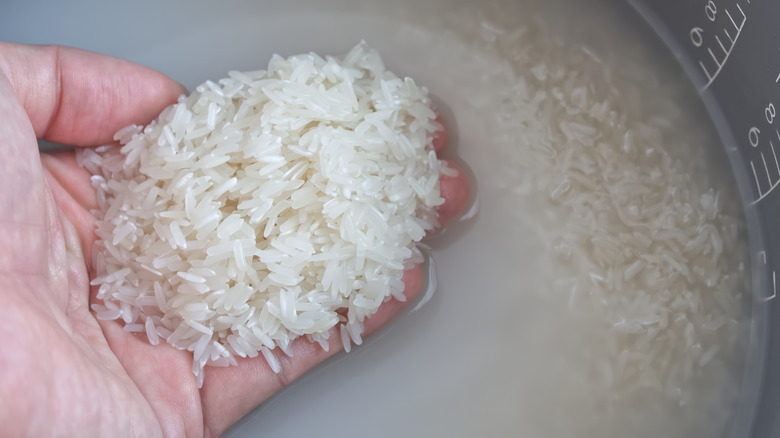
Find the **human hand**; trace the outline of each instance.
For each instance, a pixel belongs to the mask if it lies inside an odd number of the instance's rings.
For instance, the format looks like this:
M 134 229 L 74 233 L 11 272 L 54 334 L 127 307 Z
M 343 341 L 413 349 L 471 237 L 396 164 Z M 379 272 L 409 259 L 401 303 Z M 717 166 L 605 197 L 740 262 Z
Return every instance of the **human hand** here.
M 125 61 L 68 48 L 0 43 L 0 158 L 0 249 L 0 336 L 4 341 L 0 359 L 0 399 L 6 401 L 0 415 L 1 428 L 10 435 L 122 436 L 218 436 L 242 416 L 323 360 L 341 350 L 340 336 L 331 336 L 328 352 L 300 337 L 293 345 L 294 357 L 275 353 L 283 369 L 276 375 L 262 357 L 238 360 L 238 367 L 208 368 L 203 388 L 198 389 L 191 370 L 192 354 L 164 344 L 151 346 L 144 335 L 125 332 L 117 321 L 97 321 L 88 306 L 96 299 L 89 286 L 95 218 L 88 212 L 97 207 L 89 174 L 78 166 L 71 151 L 39 155 L 36 138 L 80 146 L 108 144 L 117 130 L 129 124 L 146 124 L 185 90 L 158 72 Z M 445 223 L 462 211 L 468 197 L 468 184 L 462 171 L 457 177 L 442 177 L 441 191 L 446 203 L 440 208 L 440 220 Z M 365 334 L 371 334 L 397 314 L 405 304 L 391 299 L 365 325 Z M 405 272 L 405 295 L 410 299 L 419 292 L 424 280 L 420 266 Z M 439 150 L 447 140 L 445 134 L 434 142 Z

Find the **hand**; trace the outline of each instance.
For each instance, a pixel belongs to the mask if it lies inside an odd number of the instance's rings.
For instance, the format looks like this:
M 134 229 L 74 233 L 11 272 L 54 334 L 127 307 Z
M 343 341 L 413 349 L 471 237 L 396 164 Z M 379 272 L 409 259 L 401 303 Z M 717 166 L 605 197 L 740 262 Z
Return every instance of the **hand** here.
M 192 354 L 164 344 L 152 347 L 144 336 L 125 332 L 117 321 L 97 321 L 90 311 L 90 286 L 94 218 L 88 211 L 97 207 L 89 175 L 76 164 L 72 151 L 39 155 L 36 138 L 79 146 L 109 144 L 115 131 L 131 123 L 146 124 L 183 92 L 181 86 L 155 71 L 125 61 L 68 48 L 33 46 L 0 43 L 0 240 L 0 336 L 3 342 L 0 354 L 0 425 L 8 436 L 32 435 L 97 436 L 217 436 L 248 412 L 321 361 L 341 350 L 339 336 L 332 336 L 329 353 L 301 338 L 293 344 L 294 357 L 277 354 L 283 372 L 274 374 L 261 355 L 254 359 L 239 359 L 237 367 L 207 368 L 204 386 L 198 390 L 191 369 Z M 450 220 L 463 208 L 468 197 L 468 184 L 461 171 L 459 177 L 441 179 L 441 191 L 446 200 L 439 213 L 443 222 Z M 405 304 L 391 299 L 365 325 L 368 335 L 401 311 Z M 420 267 L 405 272 L 406 296 L 411 300 L 424 282 Z M 442 147 L 447 135 L 437 138 L 436 147 Z

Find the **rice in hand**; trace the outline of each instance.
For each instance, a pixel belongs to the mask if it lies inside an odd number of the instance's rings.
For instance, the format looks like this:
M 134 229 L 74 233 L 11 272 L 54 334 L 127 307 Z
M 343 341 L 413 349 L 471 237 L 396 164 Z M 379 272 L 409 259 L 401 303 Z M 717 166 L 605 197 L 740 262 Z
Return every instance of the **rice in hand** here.
M 403 270 L 421 259 L 414 245 L 437 224 L 435 208 L 443 203 L 439 190 L 440 165 L 430 141 L 440 128 L 425 89 L 386 70 L 379 54 L 361 42 L 342 59 L 306 54 L 285 59 L 274 55 L 265 71 L 231 72 L 228 78 L 200 85 L 190 96 L 183 96 L 147 127 L 129 126 L 114 137 L 122 145 L 81 150 L 79 160 L 92 173 L 99 204 L 95 257 L 99 303 L 91 306 L 99 319 L 123 319 L 127 331 L 145 332 L 153 345 L 163 340 L 178 348 L 193 351 L 193 370 L 201 386 L 204 366 L 236 364 L 235 357 L 254 357 L 262 353 L 276 372 L 280 368 L 270 351 L 277 347 L 288 353 L 291 341 L 303 335 L 327 348 L 329 330 L 340 325 L 343 340 L 359 343 L 364 319 L 391 297 L 404 300 Z

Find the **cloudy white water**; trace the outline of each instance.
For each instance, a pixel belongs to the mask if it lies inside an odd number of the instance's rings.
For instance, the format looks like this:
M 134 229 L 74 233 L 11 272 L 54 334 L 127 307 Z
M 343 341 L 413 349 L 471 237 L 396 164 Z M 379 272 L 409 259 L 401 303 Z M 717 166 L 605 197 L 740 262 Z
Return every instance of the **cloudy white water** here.
M 494 3 L 429 2 L 411 14 L 364 5 L 362 9 L 315 14 L 300 29 L 339 29 L 323 38 L 334 49 L 362 37 L 382 51 L 389 68 L 429 86 L 453 128 L 452 154 L 470 167 L 480 201 L 478 215 L 431 241 L 438 268 L 438 293 L 419 311 L 402 316 L 386 333 L 349 355 L 339 357 L 258 410 L 232 432 L 237 436 L 250 436 L 261 427 L 270 436 L 524 436 L 569 437 L 717 436 L 725 431 L 737 396 L 747 333 L 749 299 L 744 278 L 744 232 L 737 198 L 717 141 L 684 77 L 637 23 L 600 3 L 547 5 L 543 8 Z
M 274 52 L 285 56 L 309 51 L 341 55 L 362 38 L 380 51 L 389 69 L 429 87 L 453 130 L 448 154 L 469 167 L 479 200 L 478 214 L 430 241 L 437 266 L 438 288 L 431 300 L 415 312 L 407 312 L 364 345 L 323 365 L 251 414 L 227 436 L 396 437 L 400 436 L 661 437 L 720 436 L 726 429 L 737 398 L 745 352 L 750 298 L 744 283 L 744 227 L 735 190 L 714 132 L 685 77 L 627 6 L 605 1 L 553 1 L 546 5 L 488 1 L 357 1 L 287 2 L 283 7 L 252 2 L 182 3 L 178 8 L 165 6 L 136 39 L 75 37 L 67 42 L 57 37 L 56 9 L 46 13 L 52 40 L 118 55 L 158 68 L 189 87 L 232 71 L 262 68 Z M 128 29 L 143 22 L 144 13 L 129 10 L 118 14 Z

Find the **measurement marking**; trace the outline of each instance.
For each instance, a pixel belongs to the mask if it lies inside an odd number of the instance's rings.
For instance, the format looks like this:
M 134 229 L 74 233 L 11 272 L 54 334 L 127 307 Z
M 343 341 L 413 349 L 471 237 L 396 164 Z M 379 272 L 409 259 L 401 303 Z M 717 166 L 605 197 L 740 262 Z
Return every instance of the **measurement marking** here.
M 766 263 L 766 251 L 761 251 L 758 253 L 762 260 L 765 265 Z
M 759 198 L 760 200 L 763 195 L 761 191 L 760 185 L 753 161 L 750 161 L 751 168 L 753 172 L 754 178 L 758 192 L 760 197 Z M 754 201 L 754 203 L 756 202 L 758 201 Z
M 738 24 L 728 10 L 724 10 L 737 33 L 732 37 L 728 29 L 723 29 L 723 31 L 731 43 L 727 50 L 726 48 L 718 36 L 715 37 L 717 42 L 721 47 L 725 55 L 722 60 L 719 61 L 710 48 L 707 49 L 717 68 L 715 69 L 714 73 L 710 73 L 703 61 L 699 61 L 699 65 L 707 79 L 707 83 L 698 91 L 702 92 L 705 91 L 715 80 L 726 63 L 732 51 L 734 46 L 740 35 L 746 21 L 746 15 L 740 5 L 736 4 L 737 8 L 742 15 L 741 22 Z
M 743 21 L 740 26 L 742 26 L 743 25 L 745 20 L 746 20 L 746 15 L 739 4 L 737 3 L 736 5 L 743 17 Z M 750 3 L 749 0 L 748 3 Z
M 718 36 L 716 34 L 715 38 L 718 43 L 723 51 L 726 52 L 727 52 L 727 50 L 723 44 Z
M 736 23 L 731 15 L 728 10 L 724 10 L 726 15 L 727 15 L 730 20 L 735 28 L 737 28 L 739 27 Z M 739 4 L 737 4 L 738 9 L 739 8 Z
M 720 70 L 721 65 L 712 51 L 711 48 L 709 48 L 707 49 L 713 60 L 719 68 L 717 69 Z
M 780 162 L 778 162 L 778 160 L 776 152 L 773 144 L 771 140 L 769 141 L 771 150 L 772 150 L 776 165 L 776 167 L 778 171 L 778 175 L 780 175 Z
M 772 271 L 773 295 L 770 296 L 764 299 L 765 302 L 773 299 L 776 298 L 777 294 L 777 290 L 776 273 L 775 271 Z
M 718 58 L 716 58 L 714 53 L 712 53 L 712 49 L 708 48 L 707 47 L 707 51 L 710 52 L 710 58 L 712 58 L 712 59 L 718 67 L 718 68 L 715 73 L 717 75 L 720 70 L 721 67 L 723 67 L 723 63 L 722 65 L 718 60 Z
M 699 91 L 704 91 L 712 82 L 714 78 L 709 72 L 706 68 L 702 61 L 699 61 L 699 64 L 704 73 L 708 80 L 707 84 Z
M 735 43 L 735 39 L 731 37 L 731 36 L 728 31 L 728 29 L 724 29 L 724 32 L 729 39 L 732 45 Z
M 751 161 L 750 165 L 753 172 L 755 182 L 759 197 L 753 201 L 749 205 L 751 206 L 756 204 L 762 200 L 772 192 L 780 183 L 780 178 L 776 181 L 773 184 L 770 177 L 768 173 L 767 175 L 768 181 L 770 184 L 769 188 L 765 191 L 762 190 L 755 166 L 753 161 Z M 765 168 L 767 165 L 763 153 L 761 155 L 764 162 Z
M 780 82 L 780 74 L 779 74 L 776 79 L 775 82 L 778 83 Z
M 771 179 L 768 167 L 767 162 L 763 153 L 761 153 L 761 157 L 763 162 L 767 177 L 770 182 L 770 186 L 771 184 Z

